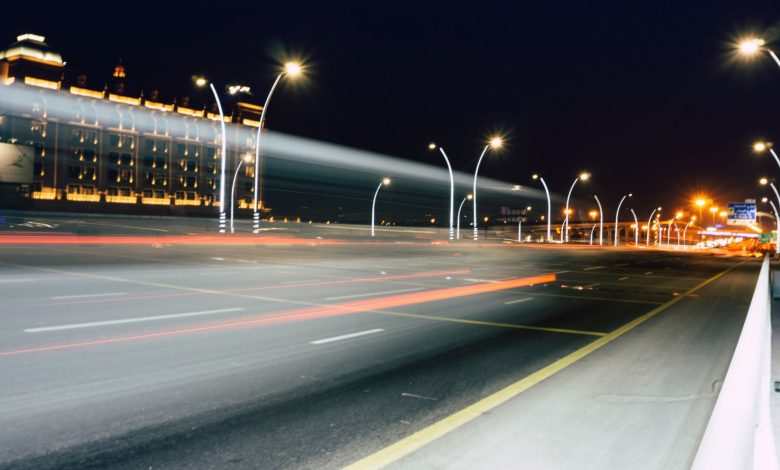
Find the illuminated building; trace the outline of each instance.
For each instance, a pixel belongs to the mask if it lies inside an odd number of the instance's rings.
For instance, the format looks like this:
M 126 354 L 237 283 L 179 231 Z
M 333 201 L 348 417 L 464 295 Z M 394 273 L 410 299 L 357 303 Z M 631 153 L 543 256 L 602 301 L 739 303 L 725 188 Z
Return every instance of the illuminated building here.
M 70 70 L 60 54 L 47 45 L 43 36 L 25 33 L 0 53 L 0 85 L 31 98 L 22 104 L 0 101 L 0 161 L 4 152 L 30 152 L 30 179 L 5 181 L 0 167 L 0 205 L 9 206 L 107 211 L 168 213 L 177 206 L 175 213 L 213 213 L 219 194 L 220 141 L 219 116 L 213 99 L 204 94 L 199 102 L 187 96 L 168 96 L 155 89 L 135 89 L 123 64 L 117 64 L 109 78 L 99 81 Z M 227 174 L 231 177 L 241 158 L 248 154 L 254 156 L 254 142 L 262 106 L 244 102 L 238 94 L 225 98 L 228 127 Z M 254 172 L 254 165 L 247 165 L 240 172 L 236 188 L 237 207 L 251 210 Z M 260 186 L 259 206 L 265 210 Z M 56 105 L 67 100 L 67 106 Z M 15 205 L 11 194 L 17 194 Z M 189 89 L 188 96 L 197 92 Z

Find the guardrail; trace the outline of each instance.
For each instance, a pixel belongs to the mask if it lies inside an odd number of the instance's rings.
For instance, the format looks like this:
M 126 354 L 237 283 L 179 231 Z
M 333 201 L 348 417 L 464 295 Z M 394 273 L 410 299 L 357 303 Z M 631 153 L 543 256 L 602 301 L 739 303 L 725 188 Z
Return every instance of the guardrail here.
M 778 470 L 778 465 L 770 416 L 770 400 L 771 386 L 770 369 L 771 347 L 771 309 L 769 283 L 769 255 L 764 259 L 746 319 L 720 392 L 692 466 L 692 470 L 732 469 L 736 470 L 759 469 Z

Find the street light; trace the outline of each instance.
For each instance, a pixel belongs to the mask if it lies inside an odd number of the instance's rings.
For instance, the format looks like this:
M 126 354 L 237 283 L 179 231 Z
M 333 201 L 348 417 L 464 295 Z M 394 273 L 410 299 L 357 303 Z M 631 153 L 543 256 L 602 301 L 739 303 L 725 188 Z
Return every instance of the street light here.
M 780 255 L 780 220 L 777 209 L 775 205 L 772 201 L 768 201 L 772 208 L 774 212 L 774 217 L 776 222 L 775 239 L 776 251 L 776 255 Z M 766 202 L 767 198 L 763 198 L 763 201 Z
M 539 179 L 543 186 L 546 194 L 547 200 L 547 209 L 548 207 L 547 216 L 547 236 L 546 241 L 549 243 L 551 240 L 551 203 L 550 194 L 547 186 L 543 178 L 537 174 L 532 175 L 533 180 Z
M 448 168 L 450 180 L 450 199 L 449 222 L 449 240 L 453 240 L 454 236 L 453 232 L 454 198 L 454 178 L 452 168 L 443 147 L 438 147 L 441 153 L 444 158 Z M 431 150 L 435 150 L 438 146 L 434 143 L 430 143 L 427 147 Z
M 195 84 L 201 88 L 208 83 L 213 94 L 217 104 L 220 117 L 221 135 L 221 159 L 220 182 L 219 199 L 220 197 L 219 208 L 219 233 L 225 233 L 226 229 L 225 198 L 225 183 L 226 163 L 227 157 L 226 152 L 226 131 L 224 115 L 222 105 L 219 96 L 213 83 L 208 82 L 204 77 L 195 77 Z
M 371 237 L 375 237 L 375 205 L 376 201 L 379 191 L 383 185 L 389 185 L 391 182 L 390 178 L 384 177 L 380 182 L 378 186 L 374 195 L 372 203 L 371 224 Z
M 238 174 L 242 164 L 245 163 L 249 164 L 252 159 L 251 155 L 245 155 L 239 162 L 236 168 L 231 188 L 230 211 L 230 233 L 234 233 L 234 210 L 235 204 L 234 200 L 235 196 L 235 191 Z
M 750 37 L 751 38 L 746 38 L 740 41 L 737 45 L 738 52 L 745 57 L 753 57 L 765 49 L 778 66 L 780 66 L 780 58 L 770 49 L 766 47 L 766 41 L 760 38 Z
M 614 247 L 618 246 L 618 232 L 619 214 L 620 208 L 622 204 L 627 197 L 632 197 L 632 193 L 628 193 L 622 197 L 618 205 L 616 212 L 615 232 L 614 239 Z
M 705 204 L 706 206 L 707 200 L 705 199 L 696 199 L 695 201 L 695 205 L 698 206 L 699 210 L 699 217 L 701 220 L 702 213 L 702 209 Z
M 590 178 L 590 174 L 586 172 L 583 172 L 576 178 L 571 186 L 566 199 L 565 217 L 564 222 L 562 226 L 561 237 L 561 242 L 564 242 L 564 234 L 566 234 L 566 241 L 568 242 L 569 239 L 568 234 L 569 207 L 570 197 L 575 185 L 579 180 L 586 181 Z
M 658 210 L 659 214 L 662 209 L 663 208 L 659 206 L 652 211 L 648 220 L 648 230 L 646 240 L 646 244 L 649 249 L 651 227 L 653 216 Z M 660 228 L 660 223 L 659 226 Z
M 474 175 L 472 195 L 473 195 L 473 238 L 476 242 L 478 239 L 478 230 L 477 207 L 477 178 L 480 165 L 483 158 L 489 148 L 497 149 L 501 147 L 503 143 L 502 139 L 500 137 L 494 136 L 484 148 L 479 158 Z
M 599 239 L 599 246 L 603 245 L 603 209 L 601 205 L 600 201 L 596 195 L 594 195 L 594 197 L 599 207 L 599 215 L 600 219 L 599 226 L 600 224 Z
M 686 235 L 688 226 L 696 220 L 696 216 L 693 216 L 685 226 L 683 232 L 683 242 L 685 245 L 687 250 L 687 240 Z
M 635 246 L 638 246 L 638 239 L 639 225 L 637 216 L 633 208 L 630 209 L 635 221 Z
M 302 66 L 295 62 L 287 62 L 284 66 L 283 70 L 279 73 L 272 85 L 262 109 L 257 131 L 255 149 L 254 185 L 253 198 L 253 230 L 256 234 L 259 230 L 260 216 L 258 204 L 259 190 L 261 141 L 261 137 L 264 126 L 266 112 L 275 89 L 283 76 L 287 75 L 288 77 L 293 78 L 301 74 L 302 70 Z
M 466 200 L 472 200 L 472 194 L 467 194 L 462 201 L 459 207 L 457 214 L 457 225 L 456 238 L 460 240 L 460 230 L 461 210 Z
M 780 159 L 774 149 L 772 143 L 768 142 L 756 142 L 753 146 L 754 151 L 758 153 L 764 152 L 764 151 L 768 150 L 775 160 L 779 167 L 780 165 Z

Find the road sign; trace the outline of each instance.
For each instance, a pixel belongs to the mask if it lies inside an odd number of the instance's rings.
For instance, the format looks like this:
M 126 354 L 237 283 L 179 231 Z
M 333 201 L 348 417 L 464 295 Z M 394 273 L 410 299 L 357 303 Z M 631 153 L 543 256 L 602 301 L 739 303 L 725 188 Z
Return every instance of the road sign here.
M 774 233 L 763 233 L 759 235 L 759 242 L 764 243 L 771 243 L 775 235 Z
M 748 225 L 755 224 L 756 220 L 756 203 L 748 203 L 728 202 L 728 214 L 727 225 Z

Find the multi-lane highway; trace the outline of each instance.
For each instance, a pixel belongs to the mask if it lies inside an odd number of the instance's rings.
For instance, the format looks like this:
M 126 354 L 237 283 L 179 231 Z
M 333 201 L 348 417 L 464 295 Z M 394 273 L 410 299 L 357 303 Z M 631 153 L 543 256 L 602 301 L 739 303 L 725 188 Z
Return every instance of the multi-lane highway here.
M 200 222 L 154 219 L 53 217 L 9 215 L 0 238 L 0 376 L 0 466 L 12 468 L 335 468 L 352 464 L 362 467 L 394 464 L 401 468 L 500 466 L 538 468 L 686 468 L 690 465 L 739 334 L 758 271 L 758 263 L 748 259 L 630 249 L 524 246 L 497 241 L 448 243 L 425 230 L 383 232 L 369 241 L 365 229 L 276 223 L 257 236 L 204 235 Z

